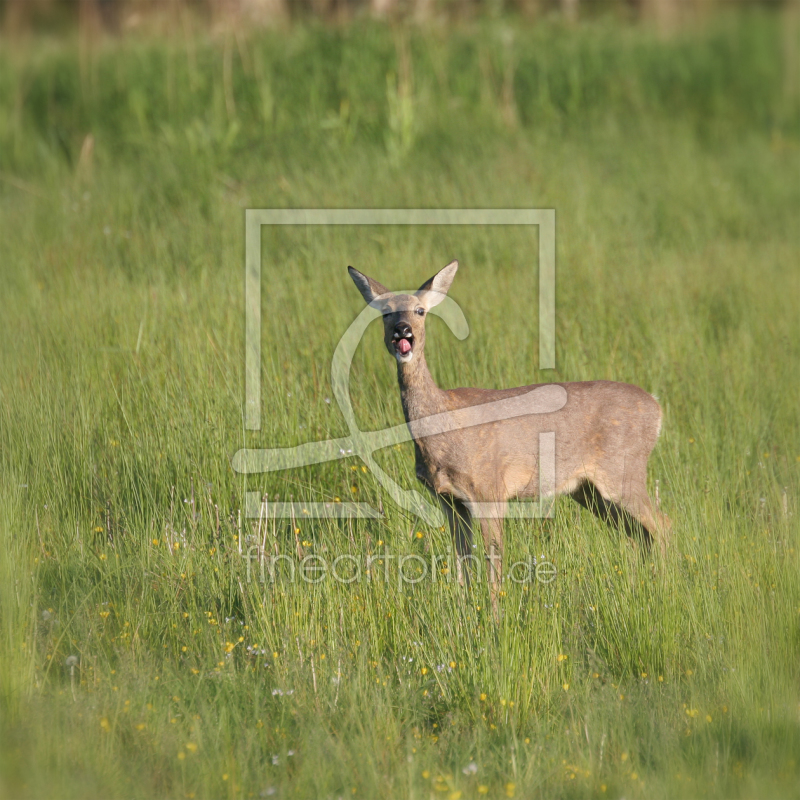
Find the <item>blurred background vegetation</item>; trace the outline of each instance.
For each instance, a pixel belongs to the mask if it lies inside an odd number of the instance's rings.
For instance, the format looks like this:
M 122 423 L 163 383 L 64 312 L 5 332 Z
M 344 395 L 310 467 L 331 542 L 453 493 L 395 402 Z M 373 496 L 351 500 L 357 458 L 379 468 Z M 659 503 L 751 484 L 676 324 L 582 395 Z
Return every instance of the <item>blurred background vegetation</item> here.
M 696 23 L 708 15 L 726 8 L 753 6 L 776 7 L 793 5 L 794 0 L 2 0 L 1 5 L 5 34 L 10 36 L 33 30 L 57 31 L 76 24 L 86 33 L 102 31 L 116 34 L 149 26 L 168 27 L 185 25 L 188 19 L 214 25 L 247 24 L 280 24 L 293 19 L 317 18 L 338 23 L 365 16 L 395 19 L 410 18 L 422 22 L 438 19 L 460 19 L 515 13 L 530 19 L 553 14 L 561 14 L 572 23 L 581 17 L 612 13 L 622 18 L 652 21 L 665 32 L 677 26 Z
M 83 176 L 99 158 L 114 163 L 130 154 L 186 143 L 192 159 L 203 142 L 218 167 L 233 155 L 297 157 L 312 147 L 335 147 L 337 157 L 351 146 L 377 144 L 397 166 L 403 157 L 437 151 L 455 135 L 446 109 L 469 116 L 472 130 L 458 135 L 469 148 L 506 134 L 578 131 L 590 126 L 684 121 L 693 127 L 692 135 L 729 137 L 753 129 L 777 139 L 796 135 L 800 113 L 800 0 L 374 0 L 0 0 L 0 110 L 0 171 L 20 177 L 53 175 L 65 166 Z

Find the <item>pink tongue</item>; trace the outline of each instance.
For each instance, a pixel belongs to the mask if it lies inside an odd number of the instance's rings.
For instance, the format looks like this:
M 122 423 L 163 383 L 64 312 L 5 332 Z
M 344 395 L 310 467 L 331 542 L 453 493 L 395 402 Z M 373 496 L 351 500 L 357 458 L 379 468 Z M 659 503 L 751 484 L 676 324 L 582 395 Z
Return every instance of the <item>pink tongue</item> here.
M 397 343 L 397 349 L 401 354 L 405 354 L 411 350 L 411 345 L 407 339 L 400 339 Z

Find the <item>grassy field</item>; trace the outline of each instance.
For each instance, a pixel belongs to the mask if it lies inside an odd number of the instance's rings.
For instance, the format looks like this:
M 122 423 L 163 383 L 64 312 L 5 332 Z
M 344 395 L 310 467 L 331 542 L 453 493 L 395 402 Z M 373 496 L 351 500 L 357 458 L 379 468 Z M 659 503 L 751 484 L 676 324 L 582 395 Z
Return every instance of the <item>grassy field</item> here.
M 11 798 L 490 797 L 800 797 L 800 314 L 800 98 L 796 74 L 798 30 L 776 14 L 742 12 L 666 37 L 599 18 L 569 29 L 549 20 L 531 28 L 501 19 L 430 31 L 359 24 L 211 37 L 199 33 L 95 44 L 38 40 L 0 51 L 0 537 L 0 795 Z M 395 288 L 417 285 L 456 256 L 462 265 L 451 293 L 467 315 L 471 335 L 461 343 L 436 319 L 429 325 L 428 360 L 439 385 L 501 387 L 548 380 L 612 379 L 638 383 L 661 398 L 664 430 L 651 462 L 651 480 L 674 523 L 674 545 L 665 563 L 654 563 L 567 499 L 557 502 L 554 520 L 506 523 L 507 559 L 544 558 L 558 567 L 554 582 L 506 585 L 501 623 L 492 622 L 485 584 L 462 589 L 447 577 L 403 586 L 374 574 L 350 583 L 254 580 L 240 551 L 262 534 L 256 521 L 238 522 L 246 490 L 305 501 L 357 499 L 386 507 L 381 520 L 269 522 L 268 547 L 287 555 L 445 554 L 449 536 L 399 511 L 355 458 L 247 478 L 232 471 L 231 456 L 240 448 L 286 446 L 348 433 L 330 390 L 330 361 L 337 341 L 363 305 L 344 268 L 350 264 Z M 262 431 L 244 430 L 244 207 L 555 207 L 557 214 L 557 370 L 538 371 L 536 234 L 517 228 L 298 228 L 263 231 Z M 373 325 L 353 361 L 352 397 L 364 430 L 402 422 L 394 367 Z M 379 453 L 380 465 L 405 488 L 414 488 L 413 451 L 407 443 Z

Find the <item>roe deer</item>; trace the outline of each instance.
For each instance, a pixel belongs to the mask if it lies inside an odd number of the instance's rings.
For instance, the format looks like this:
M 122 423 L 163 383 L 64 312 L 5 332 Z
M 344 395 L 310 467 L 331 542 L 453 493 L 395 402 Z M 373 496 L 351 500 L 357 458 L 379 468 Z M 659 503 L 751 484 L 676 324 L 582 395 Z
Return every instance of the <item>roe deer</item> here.
M 555 433 L 555 484 L 547 490 L 552 495 L 568 494 L 602 519 L 642 537 L 649 546 L 655 537 L 664 553 L 670 525 L 668 518 L 654 509 L 646 489 L 646 466 L 660 431 L 662 412 L 656 399 L 641 388 L 624 383 L 601 381 L 535 385 L 503 390 L 464 388 L 442 391 L 433 380 L 424 357 L 426 312 L 444 300 L 459 265 L 455 260 L 422 285 L 414 295 L 392 294 L 384 286 L 349 266 L 349 273 L 367 303 L 382 311 L 385 346 L 396 359 L 403 412 L 415 443 L 416 477 L 442 501 L 460 562 L 471 554 L 473 517 L 479 516 L 485 554 L 489 564 L 492 604 L 496 614 L 496 597 L 502 577 L 503 519 L 507 500 L 540 496 L 539 434 Z M 496 401 L 548 392 L 559 391 L 562 402 L 525 413 L 475 424 L 474 412 L 496 406 Z M 425 420 L 462 417 L 472 412 L 474 420 L 462 428 L 452 424 L 431 432 Z M 498 513 L 475 513 L 493 503 Z

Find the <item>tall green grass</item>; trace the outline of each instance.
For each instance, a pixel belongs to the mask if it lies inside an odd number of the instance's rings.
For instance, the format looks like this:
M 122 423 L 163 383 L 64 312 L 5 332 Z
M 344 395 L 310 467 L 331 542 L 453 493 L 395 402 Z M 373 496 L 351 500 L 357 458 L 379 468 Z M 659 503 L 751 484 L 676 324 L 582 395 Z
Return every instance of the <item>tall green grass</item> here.
M 599 20 L 569 29 L 548 23 L 528 29 L 508 20 L 442 31 L 303 27 L 230 39 L 128 40 L 91 49 L 43 41 L 0 54 L 0 229 L 4 334 L 0 352 L 0 621 L 0 791 L 8 797 L 339 797 L 554 797 L 797 796 L 800 641 L 798 364 L 800 104 L 788 66 L 796 40 L 778 16 L 741 13 L 665 40 L 647 30 Z M 246 490 L 310 501 L 354 498 L 386 507 L 380 520 L 268 522 L 267 542 L 277 552 L 368 555 L 446 553 L 449 537 L 395 509 L 355 459 L 245 479 L 230 468 L 238 448 L 284 446 L 348 433 L 330 392 L 330 355 L 362 304 L 344 269 L 349 263 L 395 288 L 418 284 L 454 256 L 463 263 L 452 291 L 470 321 L 470 337 L 458 343 L 436 319 L 429 326 L 428 358 L 439 384 L 500 387 L 556 379 L 608 378 L 636 383 L 659 395 L 666 417 L 650 474 L 676 530 L 668 562 L 657 565 L 568 501 L 557 502 L 554 520 L 506 523 L 507 560 L 545 557 L 559 569 L 552 584 L 507 585 L 500 624 L 492 622 L 485 585 L 460 588 L 447 578 L 401 587 L 374 574 L 351 584 L 255 581 L 241 553 L 265 530 L 238 518 Z M 243 427 L 244 207 L 298 207 L 554 207 L 557 211 L 557 371 L 537 370 L 536 234 L 512 228 L 268 229 L 263 234 L 262 431 Z M 393 365 L 371 329 L 354 360 L 351 394 L 363 430 L 402 422 Z M 414 487 L 412 449 L 406 445 L 380 453 L 380 463 L 402 486 Z

